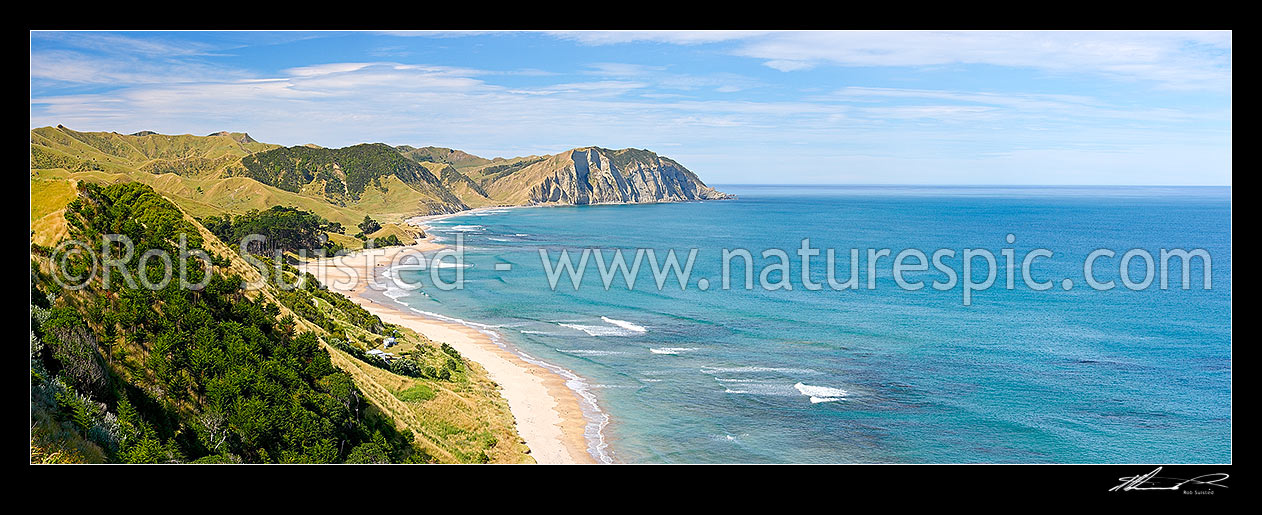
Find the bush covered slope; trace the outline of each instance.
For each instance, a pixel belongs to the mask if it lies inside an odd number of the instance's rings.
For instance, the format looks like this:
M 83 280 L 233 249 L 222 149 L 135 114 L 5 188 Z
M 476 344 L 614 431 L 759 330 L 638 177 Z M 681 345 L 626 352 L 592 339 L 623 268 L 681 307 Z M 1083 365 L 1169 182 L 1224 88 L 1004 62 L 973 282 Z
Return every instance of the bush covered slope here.
M 84 182 L 64 212 L 70 238 L 98 243 L 105 234 L 125 234 L 139 249 L 119 267 L 81 289 L 64 288 L 50 276 L 53 255 L 48 247 L 33 246 L 31 276 L 32 461 L 44 462 L 435 462 L 528 461 L 505 406 L 481 370 L 415 334 L 404 334 L 335 293 L 322 289 L 311 277 L 296 290 L 278 290 L 275 282 L 258 291 L 243 290 L 244 272 L 254 272 L 211 233 L 154 190 L 137 182 L 104 186 Z M 127 283 L 159 282 L 166 270 L 159 259 L 141 263 L 142 250 L 159 249 L 178 257 L 182 241 L 186 251 L 203 250 L 211 256 L 213 267 L 191 259 L 186 273 L 189 283 L 206 283 L 200 288 L 183 288 L 176 280 L 156 291 Z M 360 361 L 353 357 L 389 334 L 407 342 L 410 351 L 401 364 Z M 81 256 L 67 260 L 71 275 L 86 272 L 92 264 Z M 465 413 L 449 414 L 446 409 L 454 399 L 466 405 Z M 124 256 L 120 244 L 110 244 L 115 256 Z

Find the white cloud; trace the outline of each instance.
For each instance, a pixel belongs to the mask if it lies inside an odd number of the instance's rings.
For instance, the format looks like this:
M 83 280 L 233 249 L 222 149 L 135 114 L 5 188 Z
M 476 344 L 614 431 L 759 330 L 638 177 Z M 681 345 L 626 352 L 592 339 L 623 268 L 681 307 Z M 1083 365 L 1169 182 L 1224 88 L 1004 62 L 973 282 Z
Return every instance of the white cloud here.
M 221 55 L 214 46 L 203 43 L 184 41 L 172 41 L 150 35 L 143 37 L 133 37 L 113 33 L 54 31 L 32 31 L 31 36 L 32 40 L 44 40 L 58 42 L 79 48 L 109 54 L 167 58 L 189 56 L 202 56 Z
M 627 30 L 623 31 L 552 31 L 546 32 L 552 36 L 589 45 L 605 45 L 635 42 L 652 42 L 690 45 L 721 42 L 736 40 L 767 34 L 769 31 L 730 31 L 716 30 L 682 31 L 649 30 L 644 31 Z
M 332 63 L 328 64 L 291 68 L 283 71 L 287 74 L 300 77 L 309 77 L 357 71 L 373 65 L 373 63 Z
M 1184 89 L 1224 89 L 1229 87 L 1231 75 L 1231 32 L 1051 32 L 1029 31 L 1012 32 L 834 31 L 807 32 L 781 32 L 741 40 L 734 52 L 738 55 L 765 60 L 767 66 L 783 71 L 795 71 L 822 65 L 858 66 L 898 66 L 919 67 L 964 64 L 978 64 L 1030 68 L 1059 73 L 1091 73 L 1120 79 L 1153 81 L 1166 87 Z
M 247 131 L 262 141 L 289 144 L 313 142 L 330 147 L 369 141 L 417 145 L 436 144 L 492 156 L 543 154 L 591 144 L 613 147 L 655 148 L 688 141 L 669 153 L 713 182 L 764 182 L 775 179 L 757 176 L 769 156 L 804 180 L 857 181 L 842 170 L 865 163 L 880 172 L 862 176 L 876 181 L 927 180 L 923 167 L 977 167 L 981 178 L 999 174 L 1003 166 L 1030 171 L 1030 182 L 1055 182 L 1050 163 L 1022 163 L 1022 159 L 1047 159 L 1061 149 L 1085 170 L 1093 155 L 1108 166 L 1120 167 L 1131 158 L 1131 183 L 1155 176 L 1168 183 L 1175 167 L 1200 159 L 1209 164 L 1220 160 L 1222 149 L 1216 143 L 1226 131 L 1189 126 L 1189 114 L 1107 106 L 1091 98 L 1068 95 L 1030 95 L 885 88 L 846 88 L 817 98 L 792 101 L 705 100 L 666 98 L 651 100 L 637 94 L 647 84 L 634 81 L 569 82 L 519 90 L 487 82 L 493 75 L 471 70 L 389 63 L 331 63 L 264 78 L 202 83 L 141 84 L 102 94 L 46 96 L 31 100 L 32 126 L 62 123 L 76 129 L 205 134 L 223 129 Z M 966 182 L 967 173 L 960 172 L 931 182 Z
M 76 87 L 35 94 L 30 104 L 31 126 L 63 124 L 78 130 L 204 134 L 220 130 L 247 131 L 263 142 L 336 146 L 372 141 L 400 144 L 448 146 L 487 156 L 542 154 L 593 144 L 609 147 L 670 148 L 669 153 L 711 182 L 774 182 L 786 179 L 766 176 L 770 162 L 790 180 L 821 182 L 968 182 L 970 176 L 1003 183 L 1002 174 L 1020 169 L 1022 182 L 1053 183 L 1065 176 L 1081 182 L 1097 171 L 1111 183 L 1230 182 L 1230 109 L 1180 104 L 1106 102 L 1092 96 L 1020 92 L 1005 84 L 988 91 L 918 89 L 834 84 L 805 92 L 789 79 L 782 83 L 726 73 L 693 74 L 669 62 L 648 65 L 610 62 L 575 66 L 568 72 L 531 70 L 499 71 L 395 62 L 332 62 L 289 68 L 265 75 L 211 65 L 196 55 L 167 59 L 35 48 L 31 55 L 31 79 L 78 85 L 109 84 L 109 91 Z M 788 70 L 825 66 L 996 64 L 1033 68 L 1051 73 L 1087 73 L 1131 81 L 1148 80 L 1166 87 L 1205 88 L 1230 75 L 1230 34 L 1168 35 L 1095 33 L 1075 40 L 1063 33 L 1035 33 L 1030 36 L 964 33 L 956 48 L 951 33 L 901 33 L 905 41 L 882 34 L 858 39 L 852 33 L 691 34 L 639 33 L 561 35 L 592 46 L 636 39 L 678 44 L 723 43 L 723 48 Z M 1022 58 L 1037 37 L 1045 37 L 1049 47 Z M 1208 105 L 1223 98 L 1210 93 Z M 1209 55 L 1201 62 L 1188 56 Z
M 30 76 L 32 80 L 40 80 L 58 83 L 83 84 L 134 84 L 157 83 L 192 82 L 244 78 L 246 74 L 236 70 L 194 62 L 153 59 L 142 59 L 129 56 L 96 56 L 68 50 L 32 51 L 30 63 Z
M 1053 73 L 1076 74 L 1089 73 L 1118 79 L 1151 81 L 1163 87 L 1177 89 L 1226 89 L 1230 87 L 1232 33 L 1228 31 L 1176 32 L 1164 31 L 740 31 L 583 31 L 575 32 L 548 32 L 555 37 L 590 45 L 607 45 L 637 42 L 649 42 L 688 45 L 723 43 L 733 44 L 732 54 L 764 60 L 764 65 L 787 73 L 828 65 L 871 67 L 921 67 L 968 64 L 980 64 L 1037 69 Z

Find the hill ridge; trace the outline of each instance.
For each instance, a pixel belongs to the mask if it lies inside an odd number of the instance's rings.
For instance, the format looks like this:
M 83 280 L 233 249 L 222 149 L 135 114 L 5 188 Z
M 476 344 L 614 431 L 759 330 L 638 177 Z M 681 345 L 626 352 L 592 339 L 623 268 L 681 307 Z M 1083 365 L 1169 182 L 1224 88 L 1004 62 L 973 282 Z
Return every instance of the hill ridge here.
M 476 207 L 505 205 L 669 202 L 731 198 L 705 185 L 698 176 L 674 160 L 647 149 L 580 146 L 556 154 L 487 158 L 447 147 L 363 143 L 330 149 L 313 144 L 286 146 L 258 142 L 244 132 L 218 131 L 205 136 L 163 134 L 146 130 L 128 134 L 112 132 L 78 132 L 60 125 L 31 129 L 31 170 L 43 179 L 73 180 L 102 183 L 136 180 L 150 185 L 196 216 L 243 212 L 278 205 L 297 206 L 343 224 L 355 225 L 366 215 L 385 222 L 399 222 L 416 215 L 450 213 Z

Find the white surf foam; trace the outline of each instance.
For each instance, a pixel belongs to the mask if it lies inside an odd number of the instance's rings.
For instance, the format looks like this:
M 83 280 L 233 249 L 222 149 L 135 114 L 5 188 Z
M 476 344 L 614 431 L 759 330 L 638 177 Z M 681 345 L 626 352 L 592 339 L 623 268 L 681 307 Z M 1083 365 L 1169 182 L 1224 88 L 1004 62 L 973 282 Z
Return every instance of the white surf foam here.
M 466 263 L 459 263 L 451 262 L 443 260 L 439 260 L 431 264 L 436 268 L 471 268 L 473 265 Z
M 810 385 L 799 382 L 794 385 L 795 389 L 803 395 L 808 396 L 811 403 L 835 402 L 840 400 L 848 395 L 847 391 L 843 389 L 830 387 Z
M 792 387 L 786 384 L 762 380 L 716 378 L 717 381 L 724 385 L 725 393 L 734 394 L 760 395 L 773 396 L 793 396 L 795 393 Z
M 603 316 L 600 318 L 607 323 L 638 333 L 643 333 L 647 332 L 647 328 L 627 321 L 614 319 Z
M 409 294 L 411 291 L 391 286 L 390 286 L 382 293 L 386 296 L 395 301 L 397 301 L 401 298 Z
M 628 336 L 634 333 L 619 328 L 603 326 L 599 326 L 561 323 L 560 326 L 584 332 L 590 336 L 602 337 L 607 336 Z
M 770 373 L 793 374 L 819 374 L 820 372 L 812 369 L 779 367 L 764 367 L 754 366 L 732 367 L 707 367 L 700 368 L 700 372 L 712 375 L 720 373 Z
M 601 337 L 618 336 L 623 337 L 640 335 L 648 332 L 645 327 L 627 321 L 608 318 L 602 316 L 601 319 L 611 325 L 594 325 L 575 323 L 564 323 L 560 321 L 557 322 L 560 326 L 584 332 L 590 336 Z
M 595 349 L 556 349 L 560 352 L 579 356 L 594 357 L 620 355 L 626 355 L 626 352 Z
M 670 347 L 664 348 L 649 348 L 650 352 L 654 354 L 673 355 L 678 355 L 682 353 L 697 350 L 694 348 Z

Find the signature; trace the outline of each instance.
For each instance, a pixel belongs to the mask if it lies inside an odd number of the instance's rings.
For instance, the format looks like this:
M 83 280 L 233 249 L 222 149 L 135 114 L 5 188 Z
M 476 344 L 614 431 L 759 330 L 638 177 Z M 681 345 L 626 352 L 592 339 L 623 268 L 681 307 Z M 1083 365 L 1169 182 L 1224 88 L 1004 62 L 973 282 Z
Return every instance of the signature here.
M 1206 474 L 1188 479 L 1164 477 L 1156 475 L 1161 471 L 1163 467 L 1158 467 L 1148 474 L 1118 478 L 1123 482 L 1108 491 L 1156 490 L 1177 491 L 1185 485 L 1191 485 L 1196 486 L 1200 485 L 1216 487 L 1227 488 L 1227 486 L 1219 483 L 1230 476 L 1225 473 L 1216 473 Z

